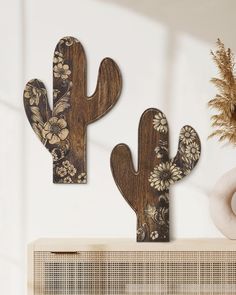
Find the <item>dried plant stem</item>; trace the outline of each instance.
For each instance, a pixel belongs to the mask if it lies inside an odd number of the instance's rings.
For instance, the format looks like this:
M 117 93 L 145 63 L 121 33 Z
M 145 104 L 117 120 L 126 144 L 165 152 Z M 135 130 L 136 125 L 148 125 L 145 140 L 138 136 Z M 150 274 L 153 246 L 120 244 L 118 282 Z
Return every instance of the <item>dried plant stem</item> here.
M 217 43 L 217 49 L 215 52 L 211 51 L 211 54 L 216 65 L 219 70 L 219 78 L 212 78 L 211 81 L 215 86 L 217 88 L 218 92 L 214 98 L 209 101 L 208 106 L 216 110 L 217 114 L 213 115 L 211 118 L 212 125 L 215 129 L 209 137 L 217 136 L 219 139 L 219 141 L 227 141 L 232 144 L 236 146 L 236 85 L 235 68 L 234 57 L 229 47 L 226 51 L 224 44 L 218 38 Z

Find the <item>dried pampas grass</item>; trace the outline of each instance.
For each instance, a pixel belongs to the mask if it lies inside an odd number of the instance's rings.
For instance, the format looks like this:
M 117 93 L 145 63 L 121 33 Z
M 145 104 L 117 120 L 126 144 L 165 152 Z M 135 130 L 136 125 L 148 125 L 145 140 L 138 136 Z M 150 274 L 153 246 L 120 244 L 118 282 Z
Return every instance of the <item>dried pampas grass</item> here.
M 211 51 L 211 54 L 216 65 L 219 70 L 219 78 L 212 78 L 211 81 L 216 87 L 218 90 L 218 94 L 216 94 L 215 98 L 209 101 L 208 106 L 218 111 L 218 114 L 216 114 L 211 117 L 212 125 L 215 129 L 209 137 L 217 136 L 219 139 L 219 141 L 227 141 L 231 144 L 236 145 L 236 86 L 235 67 L 234 58 L 233 54 L 230 49 L 226 50 L 224 44 L 218 38 L 217 43 L 217 49 L 215 52 Z

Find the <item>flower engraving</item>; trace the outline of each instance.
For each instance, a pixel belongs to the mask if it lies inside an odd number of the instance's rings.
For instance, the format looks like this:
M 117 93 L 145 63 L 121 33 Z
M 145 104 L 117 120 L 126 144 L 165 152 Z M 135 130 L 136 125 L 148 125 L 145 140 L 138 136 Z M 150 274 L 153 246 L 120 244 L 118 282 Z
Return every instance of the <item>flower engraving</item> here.
M 164 191 L 168 189 L 170 185 L 182 178 L 182 172 L 180 168 L 175 164 L 171 162 L 164 162 L 166 163 L 161 163 L 157 166 L 154 169 L 149 178 L 150 185 L 159 191 Z
M 69 65 L 60 63 L 56 64 L 53 68 L 54 73 L 54 77 L 59 78 L 61 78 L 63 80 L 67 80 L 70 74 L 71 74 L 71 70 L 69 69 Z
M 159 142 L 160 146 L 158 146 L 155 148 L 155 152 L 158 159 L 159 157 L 159 159 L 163 158 L 164 155 L 168 154 L 168 145 L 167 141 L 160 140 Z
M 56 171 L 59 176 L 62 177 L 66 176 L 67 174 L 67 169 L 64 167 L 57 167 Z
M 54 150 L 53 148 L 51 152 L 53 159 L 54 163 L 55 162 L 62 159 L 63 157 L 64 159 L 65 154 L 63 150 L 59 148 L 54 148 Z
M 197 135 L 195 131 L 192 127 L 188 126 L 184 126 L 181 130 L 180 135 L 180 141 L 181 141 L 185 144 L 187 145 L 191 143 L 196 140 Z
M 147 232 L 147 224 L 145 223 L 143 224 L 138 228 L 136 234 L 137 232 L 137 240 L 141 242 L 142 241 L 145 239 Z
M 73 164 L 72 164 L 67 160 L 65 161 L 63 161 L 62 164 L 65 169 L 66 167 L 67 172 L 70 176 L 74 176 L 75 175 L 77 170 L 76 169 Z
M 199 145 L 195 142 L 194 142 L 190 144 L 186 147 L 185 154 L 186 155 L 185 158 L 188 162 L 197 161 L 199 159 L 200 155 L 200 149 Z
M 159 132 L 163 133 L 167 133 L 168 129 L 167 119 L 166 118 L 164 114 L 160 112 L 159 113 L 155 115 L 153 121 L 153 125 L 154 129 L 158 131 Z
M 62 162 L 62 166 L 61 167 L 57 167 L 56 169 L 56 173 L 61 177 L 63 177 L 67 175 L 72 176 L 74 176 L 76 174 L 77 170 L 74 166 L 75 165 L 71 164 L 68 160 Z
M 78 177 L 78 181 L 76 181 L 80 184 L 83 184 L 81 183 L 85 184 L 87 180 L 87 176 L 86 173 L 82 172 L 84 173 L 81 173 Z
M 72 178 L 68 176 L 63 179 L 63 183 L 68 184 L 69 183 L 73 183 L 72 179 L 70 179 Z
M 30 84 L 26 85 L 24 93 L 24 98 L 28 99 L 29 103 L 31 106 L 34 105 L 38 106 L 41 95 L 44 94 L 45 91 L 34 86 Z
M 53 61 L 53 63 L 58 64 L 59 63 L 63 63 L 64 62 L 63 58 L 63 54 L 61 52 L 57 51 L 55 51 Z
M 153 241 L 154 240 L 158 239 L 159 235 L 157 231 L 153 231 L 152 233 L 151 231 L 150 237 Z
M 65 120 L 61 118 L 56 117 L 52 117 L 45 123 L 42 131 L 42 135 L 44 139 L 48 140 L 50 144 L 55 144 L 66 139 L 69 133 L 69 130 L 65 127 L 67 127 L 67 124 Z

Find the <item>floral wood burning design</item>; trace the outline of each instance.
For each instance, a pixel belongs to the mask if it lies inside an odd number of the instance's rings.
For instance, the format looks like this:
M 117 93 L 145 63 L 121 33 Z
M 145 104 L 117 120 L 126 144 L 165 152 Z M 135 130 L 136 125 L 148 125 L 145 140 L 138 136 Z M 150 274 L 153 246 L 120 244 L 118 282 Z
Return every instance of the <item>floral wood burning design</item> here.
M 113 150 L 111 156 L 111 169 L 116 183 L 123 196 L 136 213 L 137 217 L 137 241 L 142 242 L 160 242 L 169 241 L 169 187 L 177 181 L 188 175 L 195 166 L 199 160 L 201 147 L 199 138 L 195 130 L 189 126 L 185 126 L 181 129 L 177 154 L 173 159 L 169 159 L 168 134 L 168 126 L 166 117 L 162 112 L 156 109 L 148 109 L 143 114 L 140 121 L 139 128 L 138 167 L 137 171 L 135 171 L 130 150 L 126 144 L 118 144 Z
M 29 121 L 34 131 L 53 157 L 53 183 L 86 183 L 87 172 L 86 165 L 86 141 L 87 125 L 98 119 L 108 112 L 114 105 L 118 99 L 121 88 L 121 78 L 119 69 L 115 62 L 109 58 L 105 58 L 100 65 L 96 89 L 94 93 L 91 97 L 87 97 L 86 64 L 86 58 L 84 50 L 80 42 L 76 39 L 72 37 L 65 37 L 60 40 L 55 49 L 53 61 L 53 111 L 49 106 L 46 89 L 43 83 L 36 79 L 29 81 L 25 87 L 24 96 L 24 104 L 26 113 Z

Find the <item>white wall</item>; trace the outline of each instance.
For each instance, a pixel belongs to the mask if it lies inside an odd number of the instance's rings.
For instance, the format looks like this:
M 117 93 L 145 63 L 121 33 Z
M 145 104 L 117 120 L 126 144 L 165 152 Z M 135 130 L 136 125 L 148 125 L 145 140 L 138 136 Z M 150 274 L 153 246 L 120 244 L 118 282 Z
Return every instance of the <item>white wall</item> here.
M 210 130 L 209 110 L 206 103 L 215 93 L 215 89 L 209 82 L 210 78 L 217 74 L 209 53 L 218 36 L 236 52 L 235 17 L 236 2 L 232 0 L 182 0 L 178 1 L 146 0 L 66 0 L 40 0 L 12 0 L 0 1 L 0 30 L 1 34 L 0 109 L 1 142 L 0 149 L 0 233 L 2 237 L 0 247 L 0 294 L 26 294 L 25 285 L 25 247 L 28 242 L 39 237 L 126 237 L 135 238 L 136 222 L 135 215 L 120 194 L 112 178 L 109 166 L 109 159 L 112 148 L 119 142 L 125 142 L 131 147 L 135 160 L 137 160 L 137 129 L 140 116 L 146 108 L 156 107 L 164 111 L 169 121 L 171 150 L 172 155 L 176 153 L 179 129 L 186 123 L 196 127 L 202 142 L 202 155 L 199 164 L 191 175 L 173 187 L 171 193 L 171 224 L 173 237 L 217 237 L 221 235 L 211 221 L 208 210 L 208 194 L 217 179 L 225 172 L 236 165 L 236 150 L 230 147 L 223 147 L 215 140 L 206 141 Z M 52 88 L 52 57 L 54 48 L 58 40 L 65 35 L 71 35 L 79 39 L 83 44 L 87 53 L 89 70 L 88 74 L 89 94 L 94 91 L 99 63 L 106 56 L 110 56 L 119 64 L 123 78 L 123 89 L 119 102 L 109 114 L 88 128 L 88 167 L 89 181 L 87 185 L 53 185 L 52 180 L 52 163 L 50 155 L 35 136 L 24 114 L 22 102 L 23 85 L 30 79 L 36 77 L 44 81 L 50 93 Z

